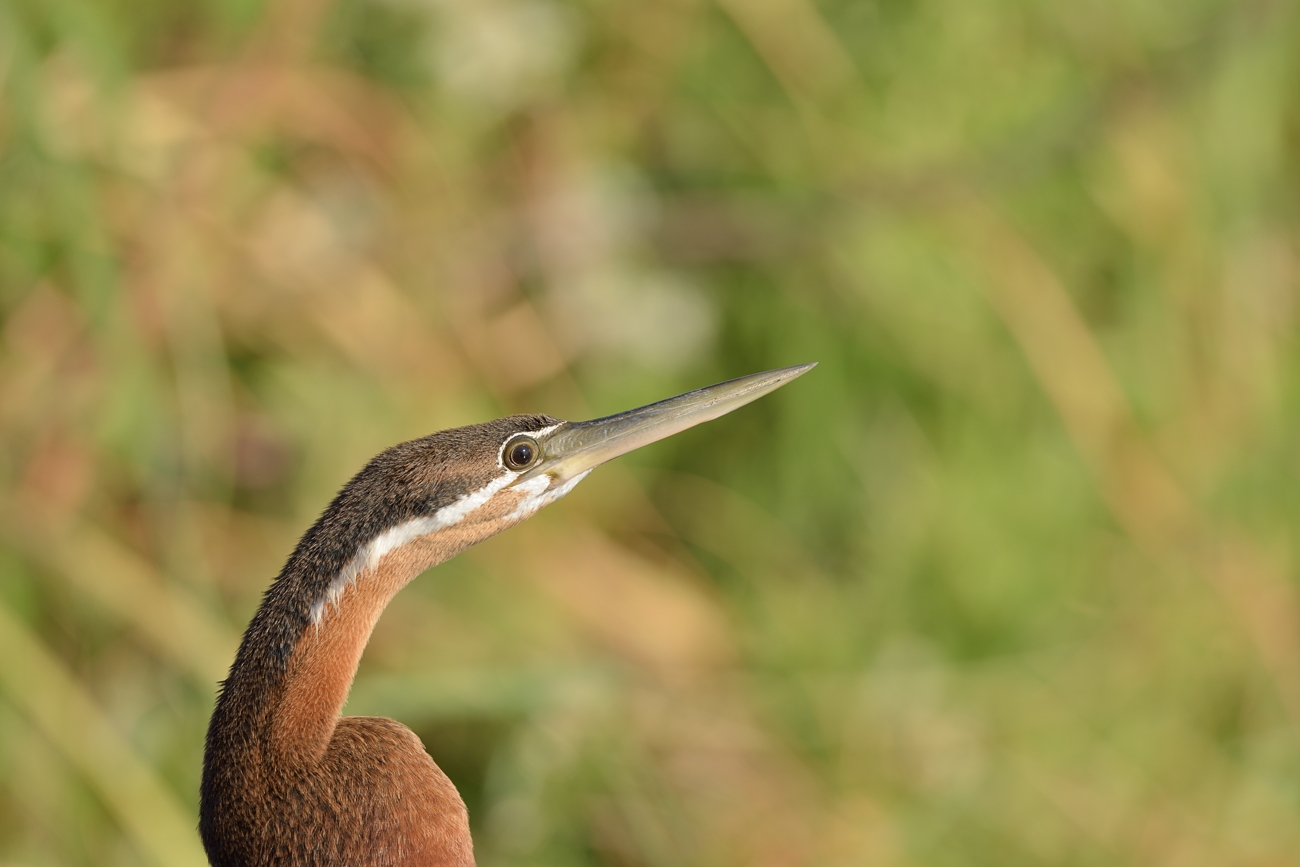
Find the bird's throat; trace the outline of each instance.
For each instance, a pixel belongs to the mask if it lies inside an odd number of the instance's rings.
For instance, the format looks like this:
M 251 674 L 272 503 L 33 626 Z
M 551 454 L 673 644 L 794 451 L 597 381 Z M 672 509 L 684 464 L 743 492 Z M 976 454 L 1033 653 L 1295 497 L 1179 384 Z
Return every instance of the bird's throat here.
M 446 543 L 453 541 L 444 536 L 416 540 L 385 555 L 377 565 L 351 584 L 322 613 L 318 621 L 307 626 L 291 655 L 277 702 L 269 718 L 269 746 L 282 761 L 310 764 L 320 757 L 332 737 L 363 652 L 380 615 L 399 590 L 425 570 L 453 556 L 460 548 Z
M 305 627 L 293 650 L 269 715 L 268 745 L 279 760 L 310 764 L 319 758 L 329 744 L 369 637 L 386 606 L 401 589 L 422 572 L 445 561 L 466 548 L 520 520 L 510 512 L 518 507 L 518 497 L 509 497 L 500 502 L 478 521 L 464 522 L 412 540 L 388 552 L 339 591 Z

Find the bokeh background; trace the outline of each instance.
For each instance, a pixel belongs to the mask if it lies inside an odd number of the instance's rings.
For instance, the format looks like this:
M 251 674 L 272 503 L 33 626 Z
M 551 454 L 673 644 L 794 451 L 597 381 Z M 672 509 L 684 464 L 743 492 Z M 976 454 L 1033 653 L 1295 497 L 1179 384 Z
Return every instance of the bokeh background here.
M 1266 0 L 990 0 L 2 0 L 0 29 L 0 864 L 199 866 L 195 807 L 205 720 L 242 628 L 297 537 L 351 473 L 389 443 L 519 410 L 591 418 L 756 370 L 818 360 L 817 370 L 759 403 L 603 468 L 560 505 L 419 579 L 386 612 L 364 660 L 348 710 L 397 717 L 418 732 L 469 802 L 481 865 L 1300 865 L 1299 343 L 1300 222 L 1300 6 Z

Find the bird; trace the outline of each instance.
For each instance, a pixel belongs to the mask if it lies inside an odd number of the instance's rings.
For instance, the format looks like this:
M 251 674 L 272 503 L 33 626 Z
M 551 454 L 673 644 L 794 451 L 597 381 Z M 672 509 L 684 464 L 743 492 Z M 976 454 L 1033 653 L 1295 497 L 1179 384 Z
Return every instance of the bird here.
M 212 867 L 473 867 L 474 856 L 466 807 L 456 789 L 411 730 L 387 718 L 340 716 L 363 650 L 380 615 L 396 593 L 425 570 L 519 522 L 567 494 L 598 465 L 641 446 L 729 412 L 776 389 L 811 369 L 815 363 L 752 374 L 593 421 L 569 422 L 535 413 L 446 430 L 393 446 L 372 459 L 342 489 L 298 542 L 249 623 L 228 675 L 220 687 L 206 737 L 200 792 L 200 835 Z

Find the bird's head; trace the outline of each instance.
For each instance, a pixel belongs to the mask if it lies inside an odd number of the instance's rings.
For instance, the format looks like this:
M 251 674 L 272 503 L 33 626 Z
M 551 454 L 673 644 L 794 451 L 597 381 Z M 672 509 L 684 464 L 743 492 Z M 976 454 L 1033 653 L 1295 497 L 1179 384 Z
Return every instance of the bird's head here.
M 313 621 L 361 574 L 376 567 L 384 557 L 398 550 L 423 550 L 417 561 L 428 566 L 527 518 L 569 492 L 595 467 L 620 455 L 736 409 L 802 375 L 813 363 L 739 378 L 611 416 L 584 422 L 569 422 L 542 415 L 517 415 L 481 424 L 447 430 L 394 446 L 374 458 L 342 491 L 302 542 L 294 557 L 308 556 L 335 576 L 311 607 Z

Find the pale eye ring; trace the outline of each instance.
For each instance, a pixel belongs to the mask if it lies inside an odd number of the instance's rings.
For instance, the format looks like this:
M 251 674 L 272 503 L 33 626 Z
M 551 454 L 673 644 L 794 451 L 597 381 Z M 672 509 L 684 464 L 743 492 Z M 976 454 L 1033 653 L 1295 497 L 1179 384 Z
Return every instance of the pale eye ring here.
M 535 439 L 526 435 L 518 435 L 507 441 L 502 450 L 502 463 L 512 471 L 521 471 L 533 465 L 541 457 L 541 449 Z

